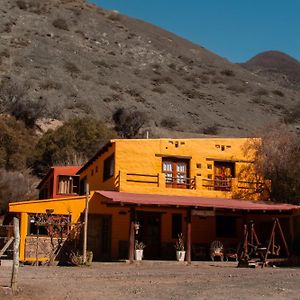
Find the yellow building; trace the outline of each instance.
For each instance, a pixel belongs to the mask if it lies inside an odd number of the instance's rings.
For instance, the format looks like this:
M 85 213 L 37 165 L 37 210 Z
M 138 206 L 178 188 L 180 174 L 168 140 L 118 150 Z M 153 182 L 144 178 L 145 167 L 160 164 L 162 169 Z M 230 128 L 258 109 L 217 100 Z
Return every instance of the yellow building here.
M 77 173 L 80 177 L 80 194 L 85 195 L 84 188 L 88 182 L 91 191 L 89 199 L 88 248 L 93 251 L 95 260 L 133 259 L 133 245 L 135 240 L 143 241 L 147 246 L 144 251 L 144 259 L 173 259 L 175 255 L 174 244 L 179 233 L 183 233 L 186 242 L 187 260 L 206 258 L 209 245 L 213 240 L 220 240 L 225 247 L 236 248 L 243 235 L 243 224 L 254 219 L 262 239 L 267 239 L 274 215 L 279 218 L 287 238 L 293 240 L 293 212 L 299 208 L 291 205 L 268 204 L 257 201 L 263 197 L 267 197 L 267 193 L 262 193 L 263 181 L 258 181 L 253 169 L 253 156 L 249 153 L 245 154 L 243 149 L 248 139 L 238 138 L 204 138 L 202 139 L 118 139 L 112 140 L 97 152 Z M 21 236 L 20 259 L 25 261 L 45 258 L 39 249 L 34 252 L 37 235 L 35 224 L 37 216 L 43 214 L 55 216 L 60 215 L 69 216 L 72 225 L 81 220 L 85 205 L 85 196 L 71 197 L 11 203 L 9 207 L 10 212 L 19 213 L 21 220 Z M 48 239 L 39 233 L 38 238 Z

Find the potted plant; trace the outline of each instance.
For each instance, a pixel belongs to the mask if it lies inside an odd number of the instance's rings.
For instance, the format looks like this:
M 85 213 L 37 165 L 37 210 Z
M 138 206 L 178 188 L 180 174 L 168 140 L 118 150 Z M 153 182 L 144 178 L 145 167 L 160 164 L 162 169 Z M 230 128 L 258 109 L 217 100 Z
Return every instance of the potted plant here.
M 179 233 L 175 244 L 176 254 L 177 261 L 184 261 L 185 259 L 185 253 L 184 243 L 183 234 L 181 233 Z
M 143 249 L 147 246 L 142 242 L 137 241 L 139 240 L 135 240 L 135 260 L 140 261 L 142 260 L 143 256 Z

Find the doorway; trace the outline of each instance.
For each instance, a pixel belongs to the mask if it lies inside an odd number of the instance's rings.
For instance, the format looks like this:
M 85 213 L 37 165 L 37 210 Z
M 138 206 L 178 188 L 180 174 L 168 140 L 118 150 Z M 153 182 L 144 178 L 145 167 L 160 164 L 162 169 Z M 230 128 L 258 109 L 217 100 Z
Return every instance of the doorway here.
M 140 242 L 142 241 L 146 246 L 144 250 L 144 259 L 161 259 L 161 214 L 154 212 L 147 212 L 137 211 L 137 221 L 139 222 L 140 226 L 136 239 Z
M 111 215 L 102 215 L 90 214 L 88 221 L 88 250 L 93 252 L 93 260 L 98 261 L 106 261 L 111 259 Z

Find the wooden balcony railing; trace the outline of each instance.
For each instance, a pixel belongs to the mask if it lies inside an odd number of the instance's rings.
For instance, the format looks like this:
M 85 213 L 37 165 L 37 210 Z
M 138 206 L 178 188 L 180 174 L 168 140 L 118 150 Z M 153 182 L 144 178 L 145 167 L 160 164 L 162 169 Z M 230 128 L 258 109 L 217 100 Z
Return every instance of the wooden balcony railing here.
M 153 175 L 149 174 L 131 173 L 126 173 L 126 181 L 128 182 L 141 183 L 156 184 L 158 187 L 159 185 L 159 174 Z
M 181 188 L 192 189 L 196 189 L 196 176 L 191 178 L 183 177 L 167 177 L 166 175 L 165 180 L 166 186 L 172 188 Z
M 202 186 L 207 188 L 209 189 L 223 191 L 231 191 L 232 187 L 232 178 L 228 178 L 224 179 L 225 178 L 219 179 L 220 178 L 216 178 L 214 179 L 203 179 L 202 182 Z

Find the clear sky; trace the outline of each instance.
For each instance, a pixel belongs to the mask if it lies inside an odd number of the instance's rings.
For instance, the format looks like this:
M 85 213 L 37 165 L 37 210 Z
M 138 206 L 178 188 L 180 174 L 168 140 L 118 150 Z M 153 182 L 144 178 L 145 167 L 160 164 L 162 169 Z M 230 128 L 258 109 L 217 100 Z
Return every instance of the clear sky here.
M 179 0 L 89 0 L 106 9 L 115 9 L 126 15 L 147 21 L 203 46 L 219 55 L 228 59 L 234 62 L 243 62 L 260 52 L 268 50 L 278 50 L 287 53 L 300 61 L 300 0 Z

